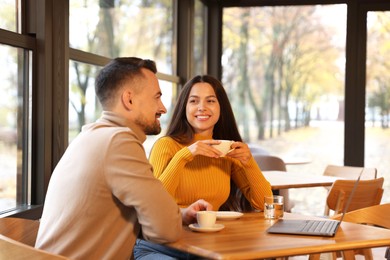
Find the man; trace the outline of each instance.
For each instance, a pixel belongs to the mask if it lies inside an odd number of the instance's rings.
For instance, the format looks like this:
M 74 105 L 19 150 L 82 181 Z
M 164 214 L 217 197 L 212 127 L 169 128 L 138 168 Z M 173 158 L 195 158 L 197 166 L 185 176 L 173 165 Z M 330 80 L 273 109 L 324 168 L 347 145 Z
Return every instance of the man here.
M 142 144 L 148 135 L 157 134 L 161 131 L 159 117 L 167 111 L 161 100 L 162 95 L 156 75 L 156 68 L 153 61 L 136 58 L 116 58 L 102 69 L 96 79 L 95 85 L 97 96 L 104 110 L 102 116 L 94 123 L 84 126 L 77 138 L 71 143 L 56 167 L 50 180 L 36 243 L 36 247 L 47 251 L 66 256 L 72 259 L 130 259 L 135 241 L 141 229 L 144 238 L 157 243 L 173 242 L 181 235 L 182 223 L 187 224 L 194 222 L 197 210 L 211 209 L 211 205 L 201 199 L 186 209 L 180 210 L 173 199 L 164 188 L 159 180 L 154 177 Z

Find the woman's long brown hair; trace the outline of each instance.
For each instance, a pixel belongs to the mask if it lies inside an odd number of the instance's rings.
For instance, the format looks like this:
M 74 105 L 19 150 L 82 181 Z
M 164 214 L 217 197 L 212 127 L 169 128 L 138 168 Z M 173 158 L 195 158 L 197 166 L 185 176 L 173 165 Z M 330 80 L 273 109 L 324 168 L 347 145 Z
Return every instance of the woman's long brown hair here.
M 189 123 L 186 117 L 186 108 L 190 92 L 193 86 L 198 83 L 207 83 L 211 85 L 214 90 L 220 106 L 220 117 L 213 130 L 213 139 L 242 141 L 237 125 L 231 105 L 225 90 L 219 80 L 209 75 L 197 75 L 185 84 L 181 91 L 176 105 L 173 112 L 167 131 L 167 135 L 174 139 L 178 142 L 183 144 L 187 144 L 191 143 L 194 137 L 195 131 Z M 225 203 L 221 206 L 220 210 L 249 211 L 253 209 L 250 204 L 231 179 L 231 185 L 229 197 Z

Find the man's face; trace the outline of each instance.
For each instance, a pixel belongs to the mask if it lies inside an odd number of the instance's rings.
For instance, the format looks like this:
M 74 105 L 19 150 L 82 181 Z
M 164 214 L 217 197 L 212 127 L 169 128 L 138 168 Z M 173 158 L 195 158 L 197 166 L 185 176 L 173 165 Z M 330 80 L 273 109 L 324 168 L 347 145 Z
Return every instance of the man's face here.
M 162 102 L 161 97 L 162 93 L 156 75 L 152 72 L 146 69 L 142 69 L 144 76 L 138 79 L 136 84 L 140 84 L 142 90 L 133 97 L 135 98 L 132 99 L 135 116 L 134 122 L 143 129 L 146 135 L 155 135 L 161 133 L 161 127 L 159 119 L 161 115 L 167 112 L 165 107 Z

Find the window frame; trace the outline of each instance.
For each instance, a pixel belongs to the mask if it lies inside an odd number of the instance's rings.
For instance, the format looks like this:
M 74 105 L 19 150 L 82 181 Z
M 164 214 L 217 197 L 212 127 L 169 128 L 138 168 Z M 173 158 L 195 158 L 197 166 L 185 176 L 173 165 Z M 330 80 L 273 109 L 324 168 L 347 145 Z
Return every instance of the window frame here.
M 277 6 L 285 6 L 289 5 L 294 6 L 304 5 L 331 4 L 347 4 L 347 28 L 346 51 L 345 90 L 344 155 L 344 165 L 355 166 L 364 166 L 365 118 L 365 96 L 366 32 L 366 15 L 367 11 L 382 10 L 380 11 L 390 10 L 389 2 L 385 0 L 302 0 L 298 1 L 294 0 L 243 0 L 239 1 L 231 0 L 222 1 L 219 3 L 204 0 L 209 7 L 208 24 L 208 59 L 209 74 L 216 76 L 220 79 L 222 75 L 222 67 L 221 63 L 222 53 L 222 36 L 217 32 L 221 32 L 223 8 L 232 7 Z
M 31 195 L 31 205 L 23 205 L 17 210 L 4 214 L 0 213 L 0 217 L 10 215 L 29 218 L 39 218 L 42 211 L 44 199 L 52 171 L 68 145 L 68 83 L 69 59 L 96 65 L 103 65 L 109 62 L 108 58 L 74 49 L 69 48 L 69 1 L 43 0 L 38 1 L 20 0 L 21 4 L 22 26 L 22 34 L 0 29 L 0 42 L 8 45 L 31 50 L 33 59 L 32 77 L 33 99 L 32 118 L 32 151 L 31 174 L 32 178 Z M 388 0 L 276 0 L 227 0 L 223 1 L 207 0 L 201 0 L 207 9 L 206 26 L 207 59 L 206 73 L 221 78 L 222 34 L 222 8 L 233 6 L 241 7 L 254 6 L 333 4 L 347 4 L 347 55 L 346 72 L 345 143 L 344 147 L 345 165 L 364 166 L 364 138 L 365 74 L 360 72 L 365 72 L 365 46 L 366 36 L 363 31 L 365 27 L 364 17 L 368 11 L 390 10 Z M 192 61 L 193 21 L 194 0 L 175 0 L 175 22 L 177 42 L 176 51 L 174 58 L 177 62 L 177 69 L 173 75 L 158 73 L 157 78 L 177 83 L 178 88 L 194 74 L 191 68 Z
M 31 158 L 32 149 L 28 149 L 30 148 L 29 142 L 31 142 L 28 137 L 32 134 L 25 130 L 25 124 L 30 124 L 28 117 L 31 112 L 29 109 L 29 101 L 28 97 L 29 93 L 28 88 L 30 83 L 29 81 L 30 75 L 28 70 L 30 62 L 29 55 L 22 54 L 29 57 L 23 60 L 23 76 L 23 108 L 22 107 L 23 112 L 22 119 L 23 123 L 22 142 L 21 146 L 23 150 L 22 163 L 22 177 L 17 180 L 22 182 L 17 184 L 17 189 L 22 189 L 20 193 L 21 195 L 17 202 L 22 204 L 22 206 L 17 206 L 16 208 L 3 211 L 0 216 L 16 215 L 22 211 L 35 209 L 36 207 L 30 205 L 31 196 L 34 191 L 30 189 L 29 184 L 28 186 L 30 176 L 32 176 L 31 169 L 29 166 L 31 164 L 32 156 Z M 25 52 L 23 53 L 30 52 L 34 53 L 36 49 L 36 42 L 34 38 L 30 36 L 2 29 L 0 29 L 0 44 L 21 49 Z M 31 129 L 31 125 L 30 127 L 27 129 Z

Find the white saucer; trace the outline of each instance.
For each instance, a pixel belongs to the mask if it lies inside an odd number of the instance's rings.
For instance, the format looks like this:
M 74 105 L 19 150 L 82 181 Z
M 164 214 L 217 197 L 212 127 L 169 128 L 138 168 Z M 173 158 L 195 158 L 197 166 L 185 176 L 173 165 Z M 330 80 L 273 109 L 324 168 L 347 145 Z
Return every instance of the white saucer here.
M 212 227 L 204 228 L 200 227 L 197 223 L 193 224 L 190 224 L 189 227 L 191 230 L 199 232 L 214 232 L 222 230 L 225 226 L 222 224 L 216 224 Z
M 236 219 L 240 218 L 243 214 L 244 213 L 232 211 L 216 211 L 217 217 L 217 219 L 224 220 L 229 220 Z

